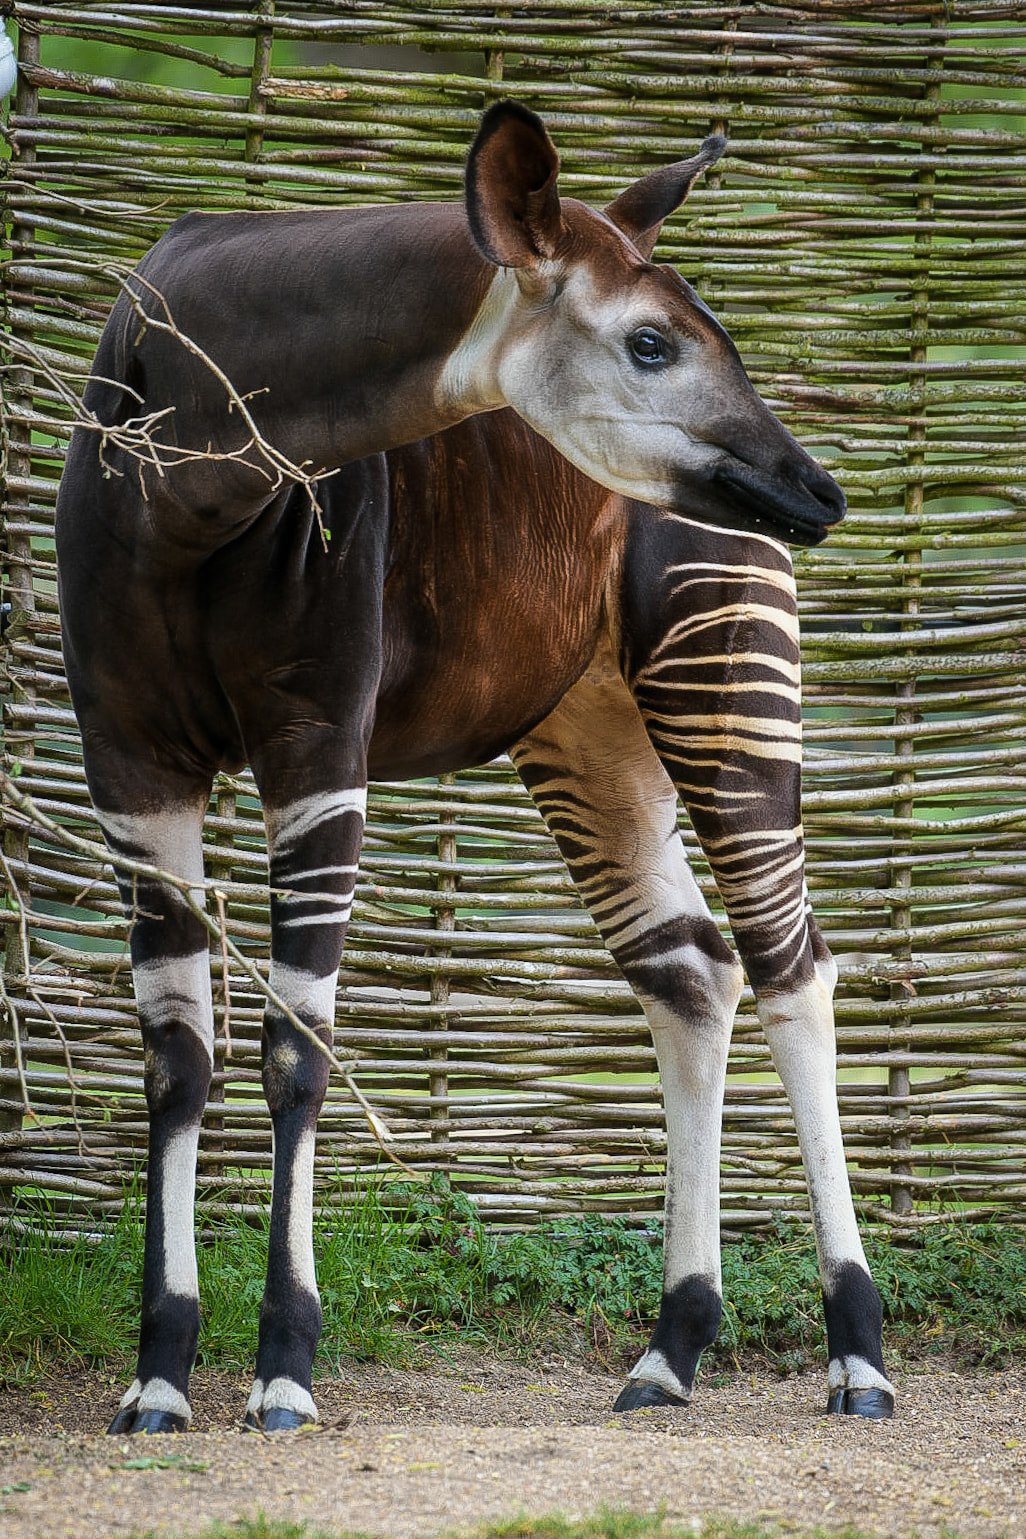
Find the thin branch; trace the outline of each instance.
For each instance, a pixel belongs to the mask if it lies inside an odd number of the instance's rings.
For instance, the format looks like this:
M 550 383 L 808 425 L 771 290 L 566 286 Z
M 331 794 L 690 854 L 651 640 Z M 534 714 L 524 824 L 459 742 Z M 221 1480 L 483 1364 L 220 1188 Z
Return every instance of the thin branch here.
M 244 397 L 229 378 L 204 349 L 177 326 L 166 297 L 137 271 L 126 274 L 113 267 L 106 267 L 105 271 L 116 278 L 143 326 L 170 335 L 208 370 L 226 391 L 229 412 L 238 413 L 250 436 L 241 449 L 233 451 L 192 451 L 162 444 L 156 447 L 177 457 L 176 463 L 186 459 L 230 460 L 244 463 L 269 480 L 276 491 L 286 480 L 304 487 L 317 522 L 324 551 L 328 550 L 328 538 L 316 489 L 317 480 L 336 472 L 323 469 L 311 473 L 307 468 L 308 462 L 297 466 L 261 434 Z M 163 321 L 145 309 L 139 296 L 130 285 L 134 282 L 141 285 L 160 304 L 164 317 Z M 265 464 L 254 463 L 246 457 L 252 449 Z M 163 474 L 162 466 L 155 464 L 159 474 Z
M 231 1002 L 225 897 L 222 890 L 214 888 L 213 895 L 217 905 L 220 934 L 220 951 L 222 970 L 223 1004 L 222 1030 L 225 1041 L 225 1062 L 232 1058 L 231 1017 Z
M 243 395 L 205 350 L 177 326 L 165 296 L 137 272 L 106 264 L 101 270 L 119 284 L 143 327 L 170 335 L 215 378 L 225 391 L 229 413 L 237 414 L 249 435 L 245 442 L 233 450 L 193 449 L 159 439 L 159 431 L 176 410 L 173 405 L 112 424 L 102 422 L 80 399 L 39 348 L 22 337 L 6 334 L 2 346 L 12 359 L 27 364 L 47 381 L 61 404 L 70 412 L 69 418 L 34 418 L 33 426 L 66 433 L 75 427 L 99 435 L 99 458 L 106 474 L 120 478 L 125 473 L 110 461 L 109 449 L 114 448 L 142 469 L 148 467 L 164 480 L 168 470 L 198 462 L 240 464 L 264 478 L 275 491 L 288 481 L 304 488 L 317 523 L 323 550 L 329 549 L 329 539 L 317 490 L 318 482 L 337 473 L 337 469 L 310 470 L 309 462 L 297 466 L 261 433 Z M 160 305 L 164 319 L 145 310 L 141 296 L 129 284 L 139 283 Z M 142 397 L 124 382 L 96 375 L 95 380 L 117 386 L 142 406 Z M 89 373 L 83 362 L 83 378 Z
M 21 792 L 8 774 L 0 769 L 0 789 L 11 805 L 28 821 L 57 842 L 96 862 L 108 862 L 134 879 L 154 880 L 166 884 L 178 893 L 188 909 L 201 923 L 209 935 L 222 944 L 230 957 L 272 1006 L 327 1059 L 363 1112 L 371 1132 L 387 1158 L 416 1179 L 418 1175 L 387 1147 L 394 1137 L 387 1125 L 370 1104 L 352 1076 L 357 1060 L 343 1062 L 276 992 L 262 975 L 254 962 L 243 953 L 195 896 L 196 891 L 216 891 L 216 883 L 208 878 L 201 882 L 183 879 L 161 868 L 114 853 L 105 846 L 72 833 L 42 812 L 27 795 Z

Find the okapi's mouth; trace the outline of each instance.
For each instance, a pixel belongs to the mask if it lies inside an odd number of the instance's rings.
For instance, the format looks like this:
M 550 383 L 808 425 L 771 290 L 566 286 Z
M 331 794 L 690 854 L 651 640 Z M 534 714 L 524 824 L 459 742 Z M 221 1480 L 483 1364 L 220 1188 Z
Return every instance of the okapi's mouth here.
M 723 498 L 724 512 L 718 520 L 738 528 L 769 535 L 795 545 L 812 546 L 821 543 L 831 528 L 843 518 L 846 506 L 844 493 L 834 479 L 811 459 L 802 464 L 795 479 L 770 475 L 731 454 L 726 454 L 714 465 L 711 478 L 713 485 Z

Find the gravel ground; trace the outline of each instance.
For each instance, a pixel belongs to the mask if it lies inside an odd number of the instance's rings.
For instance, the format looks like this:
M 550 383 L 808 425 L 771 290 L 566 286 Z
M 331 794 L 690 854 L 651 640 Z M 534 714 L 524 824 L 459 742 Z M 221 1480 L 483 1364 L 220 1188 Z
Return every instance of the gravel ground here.
M 241 1376 L 197 1372 L 193 1394 L 197 1430 L 179 1438 L 108 1439 L 93 1432 L 116 1405 L 119 1386 L 95 1373 L 0 1396 L 0 1533 L 8 1539 L 91 1539 L 142 1532 L 191 1536 L 209 1522 L 258 1514 L 403 1539 L 414 1539 L 522 1513 L 582 1516 L 604 1506 L 657 1510 L 684 1521 L 714 1515 L 779 1524 L 783 1528 L 852 1525 L 887 1536 L 1026 1536 L 1026 1368 L 970 1375 L 930 1364 L 902 1373 L 900 1413 L 890 1424 L 821 1416 L 825 1384 L 818 1374 L 783 1380 L 761 1373 L 706 1376 L 691 1409 L 609 1413 L 620 1380 L 555 1359 L 529 1365 L 468 1356 L 427 1373 L 362 1367 L 316 1386 L 324 1424 L 314 1432 L 264 1438 L 235 1432 L 249 1386 Z

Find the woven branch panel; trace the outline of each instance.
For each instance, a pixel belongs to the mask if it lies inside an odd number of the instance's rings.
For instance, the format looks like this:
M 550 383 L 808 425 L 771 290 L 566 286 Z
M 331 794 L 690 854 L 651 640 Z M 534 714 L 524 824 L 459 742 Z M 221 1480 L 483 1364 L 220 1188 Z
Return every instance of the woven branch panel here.
M 910 1226 L 956 1214 L 1021 1218 L 1026 1187 L 1026 737 L 1026 403 L 1026 35 L 1021 4 L 979 0 L 654 5 L 646 2 L 332 3 L 195 6 L 18 0 L 20 83 L 11 111 L 3 290 L 9 331 L 3 368 L 5 596 L 12 608 L 2 647 L 5 766 L 38 808 L 63 828 L 96 842 L 60 660 L 51 524 L 68 423 L 116 284 L 109 264 L 133 262 L 180 211 L 459 196 L 463 157 L 484 103 L 514 93 L 545 116 L 561 149 L 567 188 L 600 203 L 642 171 L 687 153 L 713 128 L 729 133 L 730 150 L 665 231 L 659 254 L 677 263 L 729 325 L 764 396 L 844 483 L 852 511 L 824 548 L 799 559 L 807 702 L 806 818 L 813 904 L 841 967 L 837 1020 L 842 1112 L 856 1193 L 868 1215 Z M 337 1045 L 412 1169 L 447 1171 L 499 1223 L 590 1208 L 646 1220 L 661 1204 L 664 1131 L 653 1054 L 640 1010 L 606 953 L 531 802 L 503 762 L 452 781 L 375 788 L 356 912 L 338 995 Z M 0 1029 L 0 1203 L 20 1188 L 49 1194 L 56 1225 L 94 1228 L 115 1212 L 145 1153 L 141 1052 L 121 917 L 109 866 L 31 824 L 10 800 L 3 818 L 7 1010 Z M 219 1059 L 199 1160 L 207 1203 L 262 1206 L 269 1167 L 269 1126 L 259 1089 L 259 990 L 212 947 Z M 724 1221 L 736 1230 L 806 1206 L 793 1124 L 745 995 L 731 1055 L 723 1150 Z M 263 828 L 250 781 L 221 779 L 211 805 L 206 848 L 233 940 L 263 967 L 268 944 Z M 334 1079 L 318 1139 L 321 1200 L 339 1203 L 384 1158 L 361 1110 Z

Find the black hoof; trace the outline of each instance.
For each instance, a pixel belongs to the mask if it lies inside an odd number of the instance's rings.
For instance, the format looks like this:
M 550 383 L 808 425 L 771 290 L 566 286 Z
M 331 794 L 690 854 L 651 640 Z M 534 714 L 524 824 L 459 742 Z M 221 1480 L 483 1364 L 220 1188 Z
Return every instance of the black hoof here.
M 894 1412 L 894 1397 L 891 1392 L 879 1387 L 838 1388 L 831 1391 L 827 1400 L 826 1415 L 854 1415 L 869 1419 L 890 1419 Z
M 626 1384 L 617 1399 L 613 1408 L 614 1412 L 623 1412 L 639 1408 L 663 1406 L 686 1406 L 688 1401 L 669 1392 L 653 1381 L 640 1379 L 630 1379 Z
M 260 1416 L 251 1411 L 247 1411 L 243 1423 L 243 1431 L 259 1431 L 267 1433 L 283 1431 L 293 1431 L 316 1424 L 309 1418 L 291 1409 L 281 1407 L 271 1407 Z
M 136 1410 L 135 1406 L 128 1406 L 119 1410 L 107 1429 L 109 1435 L 132 1435 L 139 1434 L 148 1435 L 181 1433 L 186 1431 L 188 1423 L 185 1418 L 166 1411 L 153 1409 L 143 1410 Z

